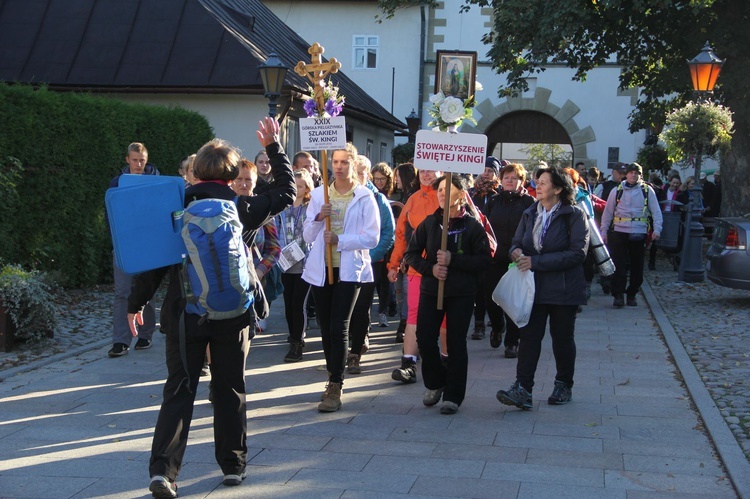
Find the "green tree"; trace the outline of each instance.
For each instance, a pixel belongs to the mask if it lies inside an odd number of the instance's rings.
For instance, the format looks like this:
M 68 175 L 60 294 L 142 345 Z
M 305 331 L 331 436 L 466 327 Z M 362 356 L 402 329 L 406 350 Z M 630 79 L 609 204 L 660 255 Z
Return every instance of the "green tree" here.
M 684 105 L 694 97 L 686 62 L 699 52 L 706 40 L 710 40 L 716 54 L 727 61 L 719 78 L 715 97 L 735 112 L 735 133 L 732 140 L 732 149 L 722 157 L 723 196 L 722 215 L 734 215 L 750 212 L 750 98 L 750 80 L 746 77 L 750 70 L 750 33 L 750 2 L 742 0 L 464 0 L 463 11 L 475 6 L 493 8 L 493 30 L 481 38 L 489 47 L 487 54 L 496 72 L 506 76 L 506 83 L 497 90 L 502 97 L 526 89 L 526 77 L 544 71 L 547 63 L 564 64 L 576 70 L 574 79 L 584 81 L 590 70 L 615 60 L 624 67 L 619 80 L 622 88 L 638 87 L 642 89 L 639 101 L 631 116 L 630 129 L 634 131 L 650 127 L 660 132 L 668 112 Z M 399 8 L 417 5 L 436 6 L 437 0 L 379 0 L 385 17 L 393 16 Z
M 531 144 L 526 144 L 519 150 L 524 153 L 530 161 L 534 164 L 544 160 L 549 166 L 571 167 L 572 153 L 563 149 L 559 144 L 550 144 L 535 143 Z

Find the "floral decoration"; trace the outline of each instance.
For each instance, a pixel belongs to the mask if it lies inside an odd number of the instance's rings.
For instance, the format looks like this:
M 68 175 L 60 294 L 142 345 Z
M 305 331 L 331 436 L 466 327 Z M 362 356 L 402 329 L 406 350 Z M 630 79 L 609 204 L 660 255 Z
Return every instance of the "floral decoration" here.
M 731 110 L 718 104 L 710 102 L 690 102 L 685 106 L 675 110 L 667 115 L 665 130 L 658 136 L 666 145 L 667 152 L 670 160 L 677 162 L 699 155 L 714 157 L 717 152 L 726 152 L 730 147 L 734 124 Z
M 318 109 L 316 98 L 316 89 L 308 87 L 310 96 L 304 103 L 303 107 L 308 117 L 324 117 L 322 116 L 334 117 L 338 115 L 342 112 L 345 102 L 345 97 L 339 94 L 339 87 L 335 86 L 329 79 L 328 82 L 322 85 L 324 104 L 324 109 Z
M 464 100 L 451 96 L 446 97 L 442 91 L 435 94 L 430 97 L 431 106 L 428 111 L 430 115 L 433 119 L 427 125 L 431 127 L 436 127 L 441 131 L 447 131 L 449 127 L 459 127 L 465 119 L 473 124 L 477 123 L 473 116 L 473 108 L 476 102 L 473 95 Z

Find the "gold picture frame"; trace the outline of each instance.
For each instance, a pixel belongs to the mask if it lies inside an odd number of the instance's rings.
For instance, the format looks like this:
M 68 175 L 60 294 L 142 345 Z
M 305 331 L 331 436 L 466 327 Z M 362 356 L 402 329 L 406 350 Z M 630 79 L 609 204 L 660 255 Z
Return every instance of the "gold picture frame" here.
M 464 100 L 475 93 L 476 70 L 477 52 L 461 51 L 437 51 L 437 60 L 435 82 L 435 89 L 434 93 L 443 92 L 445 96 L 453 96 Z

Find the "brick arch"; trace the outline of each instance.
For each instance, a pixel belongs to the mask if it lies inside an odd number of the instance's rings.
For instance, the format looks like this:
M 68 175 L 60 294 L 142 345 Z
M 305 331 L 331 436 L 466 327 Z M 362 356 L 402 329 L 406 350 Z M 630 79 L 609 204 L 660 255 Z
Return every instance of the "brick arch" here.
M 587 144 L 597 139 L 591 126 L 580 127 L 574 118 L 581 110 L 574 102 L 568 99 L 561 107 L 550 102 L 552 90 L 540 87 L 536 87 L 533 97 L 511 97 L 495 105 L 489 98 L 478 103 L 474 111 L 482 116 L 476 116 L 478 125 L 474 126 L 467 123 L 462 126 L 461 132 L 487 134 L 490 143 L 502 134 L 504 126 L 511 122 L 528 125 L 522 134 L 525 138 L 535 138 L 523 142 L 533 142 L 568 143 L 572 146 L 574 162 L 583 161 L 587 167 L 596 165 L 588 158 Z M 567 136 L 567 140 L 558 140 Z

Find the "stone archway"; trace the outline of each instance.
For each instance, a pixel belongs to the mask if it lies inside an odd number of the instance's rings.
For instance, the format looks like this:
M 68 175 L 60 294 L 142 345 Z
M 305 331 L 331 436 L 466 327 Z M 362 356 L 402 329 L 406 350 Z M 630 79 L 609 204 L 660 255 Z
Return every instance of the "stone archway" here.
M 488 135 L 488 145 L 500 142 L 538 143 L 568 143 L 572 146 L 574 162 L 583 161 L 586 167 L 595 166 L 595 161 L 588 159 L 587 144 L 597 139 L 591 126 L 580 128 L 574 117 L 580 112 L 580 108 L 569 99 L 560 107 L 550 102 L 551 90 L 537 86 L 533 97 L 511 97 L 496 105 L 488 98 L 476 105 L 475 110 L 482 115 L 475 127 L 465 123 L 460 130 L 464 133 L 482 133 Z

